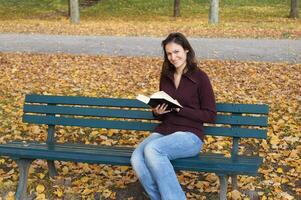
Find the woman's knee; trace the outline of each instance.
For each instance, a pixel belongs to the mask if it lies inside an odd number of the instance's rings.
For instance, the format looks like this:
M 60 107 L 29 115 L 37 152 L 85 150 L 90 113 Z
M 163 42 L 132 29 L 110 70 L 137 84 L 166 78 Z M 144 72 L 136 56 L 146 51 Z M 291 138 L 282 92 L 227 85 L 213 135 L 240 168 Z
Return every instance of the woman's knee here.
M 160 150 L 160 149 L 156 143 L 157 142 L 152 142 L 148 144 L 147 144 L 144 149 L 144 153 L 145 159 L 149 161 L 152 161 L 157 160 L 155 159 L 161 156 L 165 154 Z
M 131 164 L 135 169 L 135 165 L 136 167 L 139 163 L 143 162 L 143 156 L 140 152 L 135 150 L 132 154 L 130 160 Z

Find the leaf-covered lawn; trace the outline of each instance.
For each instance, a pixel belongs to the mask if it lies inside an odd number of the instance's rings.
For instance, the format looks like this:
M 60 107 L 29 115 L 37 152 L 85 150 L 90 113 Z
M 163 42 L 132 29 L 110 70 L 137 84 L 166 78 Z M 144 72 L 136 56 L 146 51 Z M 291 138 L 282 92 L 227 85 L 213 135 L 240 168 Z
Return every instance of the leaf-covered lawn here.
M 191 0 L 181 2 L 181 15 L 178 19 L 173 18 L 173 0 L 158 0 L 154 1 L 136 0 L 91 0 L 89 5 L 85 4 L 86 0 L 81 0 L 80 13 L 81 21 L 79 25 L 70 25 L 68 18 L 68 5 L 66 0 L 33 0 L 29 1 L 23 0 L 0 0 L 0 32 L 25 33 L 61 34 L 84 35 L 116 35 L 139 36 L 157 36 L 164 37 L 172 31 L 179 31 L 188 36 L 205 37 L 228 37 L 251 38 L 301 38 L 301 19 L 288 19 L 290 7 L 290 0 L 282 1 L 284 0 L 226 0 L 220 1 L 219 20 L 219 25 L 208 25 L 208 17 L 210 0 Z
M 265 159 L 257 177 L 239 176 L 239 186 L 242 193 L 229 191 L 228 195 L 235 197 L 239 196 L 247 197 L 246 193 L 256 190 L 261 199 L 297 199 L 301 194 L 301 166 L 300 157 L 301 145 L 300 141 L 301 131 L 301 98 L 300 94 L 301 82 L 301 64 L 293 64 L 202 60 L 199 65 L 210 76 L 218 102 L 265 103 L 270 105 L 268 139 L 263 141 L 252 139 L 240 141 L 242 145 L 241 152 L 252 154 L 253 149 L 260 148 L 260 155 Z M 80 56 L 62 55 L 0 53 L 0 142 L 4 143 L 15 139 L 44 141 L 47 135 L 45 127 L 29 125 L 21 122 L 22 108 L 25 94 L 31 93 L 61 95 L 78 95 L 100 97 L 119 97 L 134 98 L 138 93 L 150 94 L 158 90 L 158 80 L 162 58 L 134 57 Z M 97 195 L 114 200 L 117 195 L 112 188 L 122 188 L 137 180 L 130 167 L 114 167 L 103 165 L 93 165 L 82 163 L 56 162 L 60 176 L 53 179 L 48 179 L 46 161 L 38 160 L 31 165 L 28 192 L 39 199 L 92 199 Z M 94 144 L 119 145 L 135 145 L 149 133 L 96 129 L 82 129 L 72 128 L 58 129 L 57 138 L 59 142 L 72 141 Z M 188 199 L 208 199 L 219 190 L 218 178 L 213 174 L 179 172 L 179 178 L 187 193 Z M 18 170 L 16 165 L 11 159 L 0 157 L 0 199 L 13 199 L 18 177 Z M 228 154 L 231 144 L 231 140 L 221 137 L 217 138 L 207 137 L 204 151 L 222 152 Z
M 0 20 L 0 32 L 5 33 L 26 33 L 55 34 L 80 35 L 107 35 L 130 36 L 148 36 L 165 37 L 171 32 L 181 32 L 190 37 L 208 37 L 213 38 L 220 37 L 243 38 L 293 38 L 291 39 L 301 38 L 301 20 L 293 20 L 284 18 L 274 19 L 243 20 L 223 21 L 218 25 L 209 25 L 207 18 L 185 18 L 175 19 L 167 17 L 153 17 L 155 18 L 144 20 L 138 20 L 117 18 L 107 19 L 98 19 L 82 20 L 80 24 L 76 25 L 72 25 L 66 18 L 60 18 L 56 20 L 28 19 Z

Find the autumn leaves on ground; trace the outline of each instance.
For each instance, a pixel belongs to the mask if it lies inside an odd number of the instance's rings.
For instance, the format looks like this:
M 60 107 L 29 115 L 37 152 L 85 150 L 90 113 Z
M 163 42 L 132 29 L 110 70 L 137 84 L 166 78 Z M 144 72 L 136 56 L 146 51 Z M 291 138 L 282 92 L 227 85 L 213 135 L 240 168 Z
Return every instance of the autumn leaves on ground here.
M 291 39 L 301 38 L 300 19 L 287 19 L 289 10 L 287 1 L 277 0 L 262 1 L 232 0 L 221 0 L 220 18 L 221 23 L 217 25 L 208 25 L 208 15 L 209 1 L 186 1 L 181 4 L 181 17 L 176 19 L 171 17 L 172 1 L 161 0 L 151 1 L 140 0 L 130 1 L 114 0 L 102 1 L 94 6 L 81 8 L 81 23 L 73 26 L 66 17 L 67 11 L 67 1 L 41 0 L 22 1 L 16 0 L 0 0 L 0 33 L 21 33 L 88 35 L 152 36 L 163 37 L 173 31 L 179 31 L 190 37 L 221 37 Z M 250 154 L 253 149 L 258 149 L 264 160 L 257 177 L 239 176 L 239 191 L 228 190 L 229 199 L 248 199 L 255 194 L 261 199 L 282 200 L 301 199 L 301 162 L 300 158 L 301 144 L 300 140 L 301 134 L 301 64 L 223 61 L 203 60 L 199 65 L 210 76 L 218 102 L 263 103 L 270 105 L 268 140 L 242 140 L 240 152 Z M 61 95 L 73 95 L 99 97 L 113 97 L 134 98 L 138 94 L 150 94 L 158 90 L 158 80 L 162 59 L 142 57 L 120 57 L 32 54 L 0 53 L 0 144 L 12 140 L 32 140 L 45 141 L 47 135 L 46 127 L 29 125 L 21 122 L 23 104 L 25 95 L 31 93 Z M 46 161 L 36 160 L 30 169 L 28 192 L 31 199 L 122 199 L 117 195 L 129 191 L 126 198 L 131 199 L 137 189 L 135 183 L 137 179 L 130 167 L 86 164 L 85 163 L 55 162 L 60 175 L 52 179 L 48 178 Z M 70 128 L 58 128 L 56 137 L 58 142 L 73 141 L 91 144 L 120 145 L 136 146 L 149 133 L 112 130 Z M 216 174 L 180 171 L 178 176 L 189 200 L 216 199 L 219 188 L 219 182 Z M 0 157 L 0 200 L 14 198 L 19 176 L 16 164 L 11 159 Z M 228 154 L 231 147 L 231 139 L 221 137 L 215 138 L 207 137 L 204 151 L 220 152 Z
M 250 139 L 241 141 L 242 147 L 239 152 L 250 153 L 250 149 L 259 149 L 260 154 L 264 159 L 264 163 L 260 169 L 258 177 L 239 176 L 240 195 L 228 189 L 228 197 L 233 196 L 248 199 L 252 191 L 258 194 L 261 199 L 298 199 L 301 194 L 300 140 L 301 134 L 301 98 L 300 94 L 301 82 L 301 64 L 284 64 L 249 62 L 219 61 L 205 61 L 200 61 L 200 66 L 210 76 L 218 102 L 262 103 L 270 105 L 268 139 L 262 141 Z M 158 77 L 160 72 L 161 58 L 155 58 L 88 56 L 0 53 L 0 143 L 16 139 L 45 141 L 47 128 L 21 123 L 22 109 L 25 94 L 31 93 L 61 95 L 73 95 L 103 97 L 117 97 L 134 98 L 138 93 L 150 94 L 158 89 Z M 97 195 L 103 198 L 116 199 L 118 192 L 127 187 L 137 180 L 130 167 L 124 167 L 66 162 L 56 162 L 59 174 L 55 179 L 48 179 L 46 161 L 36 160 L 30 169 L 28 192 L 37 199 L 94 199 Z M 57 131 L 57 138 L 59 142 L 72 141 L 94 144 L 119 145 L 135 145 L 145 137 L 148 133 L 97 129 L 65 128 Z M 218 178 L 213 174 L 181 171 L 178 175 L 188 199 L 216 199 L 219 188 Z M 13 160 L 1 157 L 0 162 L 0 199 L 13 199 L 18 177 L 18 169 Z M 231 142 L 228 138 L 215 138 L 207 137 L 204 150 L 229 154 Z
M 129 36 L 148 36 L 165 37 L 168 33 L 176 31 L 182 32 L 191 37 L 204 37 L 213 38 L 220 37 L 243 38 L 291 38 L 295 39 L 301 37 L 301 30 L 300 21 L 286 19 L 255 21 L 251 22 L 233 21 L 225 22 L 217 26 L 207 24 L 207 18 L 200 19 L 200 20 L 192 18 L 185 19 L 159 18 L 158 19 L 145 21 L 141 20 L 112 19 L 95 21 L 91 20 L 84 21 L 78 25 L 71 25 L 67 19 L 51 20 L 29 19 L 31 20 L 6 20 L 0 21 L 0 32 L 7 33 L 24 33 L 46 34 L 81 35 L 106 35 Z

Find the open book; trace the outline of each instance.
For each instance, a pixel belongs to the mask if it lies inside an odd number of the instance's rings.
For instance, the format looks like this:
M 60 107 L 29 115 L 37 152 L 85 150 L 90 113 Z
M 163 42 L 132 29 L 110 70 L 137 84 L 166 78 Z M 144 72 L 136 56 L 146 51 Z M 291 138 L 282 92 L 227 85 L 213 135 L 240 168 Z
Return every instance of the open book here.
M 166 93 L 164 91 L 160 91 L 153 94 L 149 97 L 143 95 L 139 95 L 135 98 L 138 100 L 139 100 L 144 103 L 147 104 L 153 108 L 155 108 L 158 104 L 162 104 L 164 103 L 168 105 L 167 109 L 165 110 L 169 110 L 173 108 L 182 108 L 182 107 L 178 101 L 174 99 Z

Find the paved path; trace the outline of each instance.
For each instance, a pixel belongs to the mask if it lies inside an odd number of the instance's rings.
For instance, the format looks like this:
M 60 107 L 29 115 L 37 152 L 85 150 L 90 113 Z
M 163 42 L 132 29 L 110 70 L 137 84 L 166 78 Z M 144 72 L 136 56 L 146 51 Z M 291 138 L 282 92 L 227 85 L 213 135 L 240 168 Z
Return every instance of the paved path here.
M 130 37 L 108 36 L 78 36 L 56 35 L 28 34 L 0 34 L 0 52 L 28 52 L 51 53 L 57 53 L 61 52 L 73 54 L 84 54 L 93 55 L 100 54 L 104 55 L 129 56 L 162 56 L 162 51 L 160 43 L 163 38 L 143 37 Z M 257 61 L 280 62 L 301 63 L 301 40 L 277 40 L 255 39 L 219 39 L 197 38 L 189 38 L 189 40 L 199 58 L 226 60 L 239 60 L 244 61 L 248 60 Z

